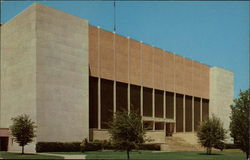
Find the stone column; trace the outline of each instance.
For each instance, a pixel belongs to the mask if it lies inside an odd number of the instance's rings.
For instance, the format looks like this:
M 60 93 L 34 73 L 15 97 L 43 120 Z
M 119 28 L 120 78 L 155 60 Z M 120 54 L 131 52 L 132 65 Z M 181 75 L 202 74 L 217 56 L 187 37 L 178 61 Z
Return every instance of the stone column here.
M 114 105 L 113 110 L 113 114 L 117 113 L 116 112 L 116 81 L 114 81 L 113 92 L 114 93 L 113 98 L 113 103 Z
M 101 80 L 102 79 L 98 78 L 98 129 L 101 129 Z
M 140 97 L 140 101 L 141 107 L 140 105 L 141 111 L 141 115 L 143 118 L 143 86 L 141 86 L 141 93 L 140 91 L 141 94 L 140 95 L 141 99 Z
M 186 95 L 183 95 L 183 132 L 185 132 L 185 101 Z
M 176 133 L 176 93 L 174 93 L 174 122 L 175 120 L 174 127 L 174 133 Z
M 155 118 L 155 89 L 153 89 L 152 92 L 152 117 Z
M 128 84 L 128 91 L 127 89 L 128 93 L 127 96 L 128 94 L 128 103 L 127 101 L 128 105 L 128 113 L 130 113 L 130 84 Z
M 194 97 L 192 95 L 192 132 L 194 132 Z
M 200 100 L 200 122 L 202 122 L 202 97 Z
M 164 95 L 163 100 L 163 117 L 165 120 L 166 116 L 166 92 L 164 91 L 163 97 Z M 164 126 L 165 126 L 165 125 L 164 124 Z

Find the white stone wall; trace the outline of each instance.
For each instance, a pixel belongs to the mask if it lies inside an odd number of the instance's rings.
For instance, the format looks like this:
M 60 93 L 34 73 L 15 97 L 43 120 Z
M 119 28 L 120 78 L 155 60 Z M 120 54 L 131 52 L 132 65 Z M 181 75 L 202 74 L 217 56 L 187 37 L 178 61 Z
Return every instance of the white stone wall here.
M 1 27 L 1 95 L 0 128 L 8 128 L 12 123 L 11 118 L 23 114 L 28 114 L 35 123 L 37 123 L 36 112 L 36 45 L 35 20 L 36 17 L 35 12 L 35 7 L 31 7 L 18 15 L 7 23 Z M 13 144 L 10 138 L 9 143 L 9 147 L 8 145 L 10 151 L 17 151 L 22 149 L 14 143 Z M 34 143 L 27 146 L 29 152 L 35 152 Z
M 88 22 L 82 19 L 54 9 L 36 3 L 36 20 L 37 56 L 36 54 L 37 62 L 37 108 L 38 132 L 37 141 L 57 141 L 64 142 L 81 141 L 89 136 L 88 99 L 89 76 L 88 69 Z
M 28 152 L 35 152 L 35 143 L 41 141 L 57 141 L 64 142 L 81 141 L 89 136 L 88 99 L 89 76 L 88 69 L 88 22 L 75 16 L 36 3 L 8 22 L 1 27 L 1 97 L 0 128 L 9 128 L 12 122 L 10 118 L 22 114 L 28 114 L 37 125 L 36 139 L 34 143 L 26 147 Z M 14 143 L 10 137 L 9 144 L 9 151 L 20 151 L 21 147 Z
M 234 76 L 233 72 L 217 67 L 212 67 L 210 70 L 210 96 L 209 109 L 209 113 L 210 117 L 213 114 L 221 119 L 224 125 L 224 128 L 228 130 L 229 128 L 230 120 L 229 115 L 230 117 L 231 110 L 230 106 L 233 102 L 234 90 Z M 230 142 L 230 138 L 228 133 L 229 140 Z

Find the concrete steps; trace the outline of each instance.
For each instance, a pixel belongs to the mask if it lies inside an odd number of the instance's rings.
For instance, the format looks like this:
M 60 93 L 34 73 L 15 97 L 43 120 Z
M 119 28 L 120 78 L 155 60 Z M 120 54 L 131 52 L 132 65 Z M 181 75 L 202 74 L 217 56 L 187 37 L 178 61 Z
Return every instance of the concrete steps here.
M 204 148 L 199 145 L 201 144 L 198 144 L 196 136 L 193 134 L 194 135 L 188 134 L 184 134 L 184 133 L 182 134 L 174 135 L 171 137 L 166 137 L 165 142 L 165 144 L 162 144 L 161 147 L 161 151 L 172 152 L 190 151 L 204 151 Z

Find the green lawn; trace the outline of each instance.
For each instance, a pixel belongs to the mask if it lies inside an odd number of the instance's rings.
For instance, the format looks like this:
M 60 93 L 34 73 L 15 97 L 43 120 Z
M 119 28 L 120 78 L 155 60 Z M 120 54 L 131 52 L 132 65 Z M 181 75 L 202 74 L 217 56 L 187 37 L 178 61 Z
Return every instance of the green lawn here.
M 215 151 L 213 155 L 207 155 L 203 153 L 205 152 L 158 152 L 145 151 L 141 152 L 133 152 L 130 154 L 130 158 L 133 159 L 156 159 L 175 160 L 244 160 L 245 158 L 245 154 L 238 152 L 216 152 Z M 126 159 L 126 153 L 124 152 L 104 151 L 101 151 L 97 152 L 84 152 L 86 153 L 83 153 L 87 155 L 87 159 Z
M 31 154 L 27 154 L 21 155 L 21 153 L 16 153 L 4 152 L 0 152 L 0 158 L 7 159 L 63 159 L 63 157 L 59 156 L 47 156 L 43 155 Z
M 245 160 L 245 154 L 241 153 L 242 152 L 231 150 L 227 150 L 229 151 L 217 152 L 212 152 L 215 154 L 211 155 L 207 155 L 203 153 L 205 152 L 165 152 L 151 151 L 131 152 L 130 154 L 130 158 L 133 159 L 151 159 L 180 160 Z M 64 158 L 60 156 L 60 154 L 67 155 L 76 155 L 83 154 L 87 156 L 86 158 L 89 159 L 126 159 L 126 152 L 103 151 L 102 151 L 97 151 L 93 152 L 83 152 L 85 153 L 77 152 L 48 152 L 54 154 L 58 154 L 58 156 L 48 156 L 32 154 L 28 154 L 22 155 L 19 153 L 0 152 L 0 157 L 6 159 L 62 159 Z

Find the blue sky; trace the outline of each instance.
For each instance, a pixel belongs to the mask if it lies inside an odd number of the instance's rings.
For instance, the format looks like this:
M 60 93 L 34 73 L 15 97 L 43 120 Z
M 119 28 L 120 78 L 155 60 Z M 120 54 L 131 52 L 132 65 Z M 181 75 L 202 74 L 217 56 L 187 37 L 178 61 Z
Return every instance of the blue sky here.
M 236 97 L 240 91 L 249 88 L 249 12 L 249 2 L 245 1 L 222 1 L 218 2 L 214 1 L 174 1 L 170 2 L 166 1 L 155 2 L 151 1 L 140 2 L 132 1 L 125 1 L 121 2 L 116 2 L 116 17 L 117 33 L 125 36 L 129 36 L 132 38 L 157 47 L 200 62 L 212 66 L 216 66 L 224 68 L 234 72 L 235 92 Z M 41 3 L 88 20 L 90 24 L 97 26 L 113 32 L 113 2 L 95 1 L 63 1 L 59 2 L 55 1 L 44 1 L 39 3 Z M 1 15 L 1 22 L 5 23 L 29 6 L 35 2 L 29 1 L 18 1 L 14 2 L 2 2 Z

